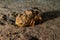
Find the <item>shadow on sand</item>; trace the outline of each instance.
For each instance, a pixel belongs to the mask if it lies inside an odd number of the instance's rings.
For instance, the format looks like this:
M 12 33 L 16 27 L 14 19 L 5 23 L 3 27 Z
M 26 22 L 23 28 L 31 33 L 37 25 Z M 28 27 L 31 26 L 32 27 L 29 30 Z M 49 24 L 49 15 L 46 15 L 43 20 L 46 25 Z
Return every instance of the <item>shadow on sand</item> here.
M 41 24 L 49 20 L 51 20 L 55 18 L 60 17 L 60 11 L 47 11 L 49 12 L 45 12 L 42 14 L 42 18 L 43 18 L 41 23 L 39 24 Z

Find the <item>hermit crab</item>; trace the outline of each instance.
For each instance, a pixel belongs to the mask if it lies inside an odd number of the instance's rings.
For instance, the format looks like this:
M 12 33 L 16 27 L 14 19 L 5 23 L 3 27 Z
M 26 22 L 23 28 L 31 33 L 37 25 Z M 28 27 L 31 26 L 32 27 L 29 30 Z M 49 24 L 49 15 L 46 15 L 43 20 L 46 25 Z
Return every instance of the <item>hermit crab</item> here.
M 16 16 L 16 19 L 15 24 L 19 26 L 19 27 L 32 26 L 36 25 L 36 22 L 37 24 L 39 20 L 39 23 L 42 19 L 41 14 L 43 13 L 37 8 L 33 8 L 29 10 L 26 10 Z

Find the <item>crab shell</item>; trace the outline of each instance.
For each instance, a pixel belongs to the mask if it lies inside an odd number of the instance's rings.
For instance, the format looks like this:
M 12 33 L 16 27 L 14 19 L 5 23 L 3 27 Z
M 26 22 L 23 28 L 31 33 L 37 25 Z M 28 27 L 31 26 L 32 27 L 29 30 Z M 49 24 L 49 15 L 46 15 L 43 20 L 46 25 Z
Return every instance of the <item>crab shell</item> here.
M 37 15 L 33 16 L 35 15 L 31 15 L 34 14 L 30 11 L 27 10 L 23 13 L 25 14 L 18 14 L 17 18 L 16 16 L 16 22 L 15 20 L 16 25 L 21 26 L 19 27 L 24 27 L 30 25 L 30 26 L 34 26 L 36 22 L 34 21 L 42 20 L 41 16 Z
M 17 25 L 23 27 L 21 26 L 26 26 L 28 24 L 26 24 L 28 20 L 25 15 L 22 15 L 18 14 L 17 18 L 16 16 L 16 21 L 15 22 Z

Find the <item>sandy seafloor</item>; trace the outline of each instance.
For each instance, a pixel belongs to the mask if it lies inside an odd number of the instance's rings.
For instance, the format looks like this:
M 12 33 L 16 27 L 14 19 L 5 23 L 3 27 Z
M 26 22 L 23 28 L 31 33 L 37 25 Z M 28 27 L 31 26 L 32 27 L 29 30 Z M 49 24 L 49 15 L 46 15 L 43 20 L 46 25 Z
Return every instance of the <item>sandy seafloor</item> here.
M 0 0 L 0 18 L 1 16 L 0 21 L 0 40 L 60 40 L 60 0 Z M 41 24 L 35 25 L 33 28 L 32 26 L 26 27 L 22 27 L 22 28 L 15 25 L 15 20 L 16 16 L 15 18 L 17 12 L 18 13 L 19 13 L 23 10 L 31 8 L 32 7 L 38 7 L 41 11 L 42 9 L 43 16 L 44 20 L 43 18 L 44 22 Z M 1 17 L 4 16 L 4 18 Z

